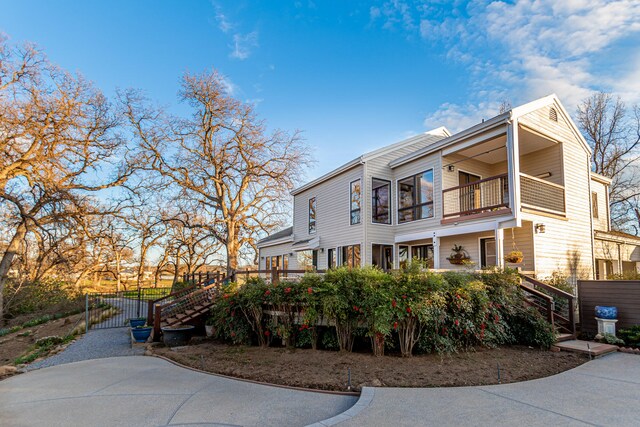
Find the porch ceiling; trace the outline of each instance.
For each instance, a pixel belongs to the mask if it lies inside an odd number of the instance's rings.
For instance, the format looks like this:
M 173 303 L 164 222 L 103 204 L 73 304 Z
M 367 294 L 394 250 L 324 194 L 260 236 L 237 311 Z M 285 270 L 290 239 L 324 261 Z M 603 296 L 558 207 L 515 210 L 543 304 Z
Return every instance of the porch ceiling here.
M 557 145 L 557 142 L 550 139 L 541 134 L 531 131 L 526 128 L 520 127 L 519 138 L 520 145 L 519 146 L 520 155 L 524 155 L 540 150 Z
M 457 152 L 456 154 L 475 159 L 482 162 L 493 164 L 506 161 L 506 136 L 504 135 L 490 140 L 482 142 Z

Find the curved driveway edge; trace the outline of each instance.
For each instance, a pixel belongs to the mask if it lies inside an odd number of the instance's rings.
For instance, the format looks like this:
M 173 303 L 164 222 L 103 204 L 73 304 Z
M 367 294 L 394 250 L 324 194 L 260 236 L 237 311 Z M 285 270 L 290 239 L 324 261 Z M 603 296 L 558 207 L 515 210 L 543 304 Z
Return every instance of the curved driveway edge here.
M 638 425 L 640 416 L 640 357 L 636 355 L 613 353 L 554 376 L 525 382 L 488 386 L 445 388 L 364 388 L 372 393 L 369 404 L 358 402 L 355 406 L 344 413 L 317 423 L 313 426 L 339 425 L 344 426 L 414 426 L 418 425 L 491 426 L 608 425 L 615 426 Z
M 0 418 L 2 426 L 130 426 L 219 425 L 302 426 L 332 417 L 349 409 L 357 401 L 356 397 L 325 394 L 279 388 L 233 380 L 181 368 L 158 358 L 125 356 L 76 362 L 33 371 L 0 381 Z

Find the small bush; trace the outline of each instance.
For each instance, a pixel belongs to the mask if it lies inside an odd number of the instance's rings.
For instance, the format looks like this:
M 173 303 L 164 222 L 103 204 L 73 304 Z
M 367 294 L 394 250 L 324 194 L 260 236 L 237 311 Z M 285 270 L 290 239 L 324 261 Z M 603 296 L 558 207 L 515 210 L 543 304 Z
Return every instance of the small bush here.
M 620 329 L 617 334 L 620 339 L 624 341 L 625 345 L 631 347 L 640 347 L 640 325 L 635 325 L 631 327 L 624 329 Z

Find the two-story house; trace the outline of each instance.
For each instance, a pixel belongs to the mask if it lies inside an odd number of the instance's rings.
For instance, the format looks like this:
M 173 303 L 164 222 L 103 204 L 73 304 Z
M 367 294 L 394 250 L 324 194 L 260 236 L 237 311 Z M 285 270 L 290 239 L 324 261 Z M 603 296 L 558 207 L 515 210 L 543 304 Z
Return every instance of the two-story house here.
M 436 129 L 361 156 L 293 191 L 293 226 L 258 241 L 260 269 L 324 269 L 339 265 L 360 266 L 370 264 L 386 269 L 397 268 L 412 257 L 422 259 L 435 269 L 456 269 L 491 266 L 511 266 L 542 278 L 560 270 L 573 277 L 600 277 L 637 269 L 640 265 L 640 241 L 638 237 L 610 230 L 608 192 L 610 179 L 591 173 L 589 147 L 557 97 L 552 95 L 517 107 L 453 135 L 444 128 Z M 513 251 L 522 252 L 522 260 L 511 264 L 504 257 Z M 451 257 L 455 247 L 463 255 L 464 265 Z

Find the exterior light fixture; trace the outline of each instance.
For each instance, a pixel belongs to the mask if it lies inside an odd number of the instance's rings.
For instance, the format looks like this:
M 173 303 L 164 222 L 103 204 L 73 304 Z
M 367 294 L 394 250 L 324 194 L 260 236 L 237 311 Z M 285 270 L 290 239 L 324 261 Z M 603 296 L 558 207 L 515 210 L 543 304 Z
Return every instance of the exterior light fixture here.
M 539 223 L 535 225 L 535 231 L 537 234 L 541 234 L 545 233 L 545 224 L 541 223 Z

